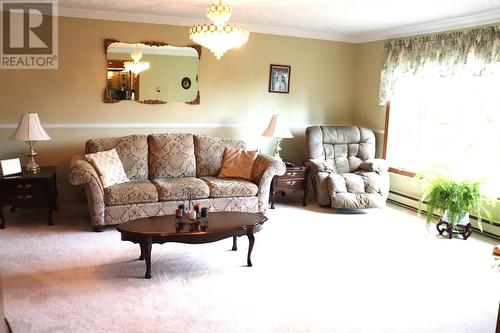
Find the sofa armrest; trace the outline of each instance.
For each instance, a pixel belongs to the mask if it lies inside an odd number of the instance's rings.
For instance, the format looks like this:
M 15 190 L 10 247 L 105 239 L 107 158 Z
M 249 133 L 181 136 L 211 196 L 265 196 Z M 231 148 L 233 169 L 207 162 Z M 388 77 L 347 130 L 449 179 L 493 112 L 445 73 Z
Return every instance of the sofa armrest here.
M 259 154 L 256 159 L 253 167 L 251 180 L 259 187 L 257 195 L 258 197 L 258 211 L 263 213 L 267 209 L 269 202 L 269 196 L 271 183 L 275 175 L 284 175 L 286 171 L 286 167 L 284 163 L 279 159 L 272 156 L 268 155 Z
M 95 226 L 100 226 L 104 225 L 104 210 L 105 206 L 104 201 L 104 190 L 100 179 L 94 167 L 82 156 L 76 156 L 71 159 L 68 177 L 68 181 L 73 185 L 83 185 L 85 190 L 90 213 L 91 223 Z
M 360 166 L 360 169 L 363 170 L 371 172 L 375 172 L 379 173 L 388 171 L 388 165 L 386 160 L 382 159 L 368 159 L 370 160 L 363 161 Z
M 77 155 L 73 157 L 70 163 L 69 173 L 68 176 L 68 181 L 73 185 L 85 185 L 95 181 L 99 186 L 103 193 L 103 187 L 100 179 L 94 167 L 82 156 Z
M 305 162 L 305 165 L 310 169 L 308 170 L 312 173 L 325 172 L 332 173 L 330 172 L 335 172 L 335 168 L 332 164 L 327 162 L 323 160 L 315 159 L 309 159 L 309 160 Z

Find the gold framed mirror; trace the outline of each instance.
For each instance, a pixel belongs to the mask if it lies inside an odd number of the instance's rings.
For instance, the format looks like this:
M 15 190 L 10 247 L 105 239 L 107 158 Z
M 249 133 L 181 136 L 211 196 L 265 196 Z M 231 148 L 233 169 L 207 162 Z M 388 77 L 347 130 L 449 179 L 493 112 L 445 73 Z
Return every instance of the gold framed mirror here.
M 124 100 L 135 101 L 145 104 L 165 104 L 169 102 L 183 102 L 189 104 L 200 104 L 200 95 L 198 83 L 198 71 L 202 48 L 198 45 L 191 45 L 184 47 L 179 47 L 160 42 L 152 42 L 126 43 L 110 39 L 105 39 L 104 44 L 106 59 L 106 86 L 104 90 L 104 103 L 116 103 Z

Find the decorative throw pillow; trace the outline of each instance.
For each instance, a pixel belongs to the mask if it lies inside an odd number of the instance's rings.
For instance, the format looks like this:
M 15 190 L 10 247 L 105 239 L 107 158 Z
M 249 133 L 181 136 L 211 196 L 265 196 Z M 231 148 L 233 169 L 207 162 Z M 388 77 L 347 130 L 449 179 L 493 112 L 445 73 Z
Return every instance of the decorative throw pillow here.
M 240 149 L 234 148 L 225 148 L 223 156 L 221 169 L 219 173 L 218 177 L 225 178 L 238 178 L 248 180 L 250 180 L 253 165 L 257 156 L 257 151 L 248 151 Z
M 500 256 L 500 245 L 495 245 L 497 246 L 494 246 L 493 250 L 493 254 L 499 256 Z
M 85 155 L 86 159 L 93 165 L 99 175 L 104 188 L 106 188 L 116 184 L 124 183 L 129 181 L 124 170 L 123 165 L 115 149 L 113 149 Z

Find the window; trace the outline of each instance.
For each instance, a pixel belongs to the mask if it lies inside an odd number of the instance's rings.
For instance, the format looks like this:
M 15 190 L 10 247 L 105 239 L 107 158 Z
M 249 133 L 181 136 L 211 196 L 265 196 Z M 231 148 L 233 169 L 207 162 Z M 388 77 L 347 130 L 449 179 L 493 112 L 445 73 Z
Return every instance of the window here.
M 434 165 L 447 166 L 454 177 L 480 179 L 491 192 L 500 193 L 500 179 L 499 175 L 500 161 L 500 70 L 488 76 L 435 77 L 427 78 L 408 78 L 401 81 L 391 95 L 391 104 L 387 150 L 387 158 L 393 167 L 419 172 L 427 170 Z
M 492 26 L 469 30 L 393 40 L 385 42 L 385 58 L 381 75 L 380 96 L 381 105 L 390 99 L 389 123 L 386 156 L 392 167 L 417 172 L 428 171 L 433 167 L 439 166 L 441 171 L 447 170 L 453 178 L 477 179 L 482 181 L 487 191 L 500 195 L 500 101 L 500 26 Z

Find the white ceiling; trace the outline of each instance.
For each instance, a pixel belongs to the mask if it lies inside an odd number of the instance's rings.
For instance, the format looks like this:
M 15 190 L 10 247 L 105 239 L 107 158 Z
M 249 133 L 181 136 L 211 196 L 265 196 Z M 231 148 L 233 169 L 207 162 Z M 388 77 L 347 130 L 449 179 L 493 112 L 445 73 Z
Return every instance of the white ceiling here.
M 500 0 L 226 0 L 233 8 L 233 16 L 230 22 L 239 24 L 254 32 L 258 32 L 354 42 L 361 42 L 414 34 L 492 23 L 500 23 Z M 204 0 L 59 0 L 60 15 L 130 21 L 186 25 L 206 22 L 206 6 L 213 1 Z

